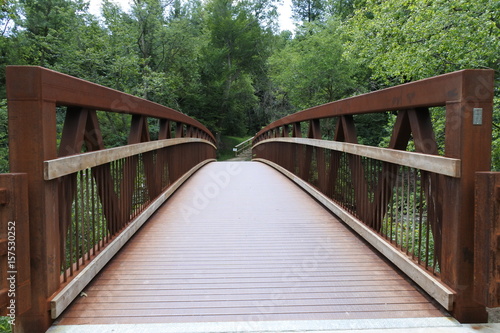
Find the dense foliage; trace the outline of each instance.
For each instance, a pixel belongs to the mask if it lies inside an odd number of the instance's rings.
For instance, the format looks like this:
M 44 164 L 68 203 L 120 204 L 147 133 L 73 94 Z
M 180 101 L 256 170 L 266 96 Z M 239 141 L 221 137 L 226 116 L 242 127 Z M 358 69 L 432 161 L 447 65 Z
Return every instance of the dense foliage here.
M 110 0 L 103 0 L 100 17 L 89 14 L 86 0 L 0 0 L 0 99 L 5 100 L 4 69 L 6 65 L 40 65 L 145 98 L 172 107 L 198 119 L 219 135 L 250 136 L 269 122 L 287 114 L 322 103 L 402 83 L 466 68 L 487 68 L 500 69 L 500 1 L 487 0 L 292 0 L 296 30 L 280 32 L 277 26 L 277 0 L 131 0 L 131 9 L 126 12 Z M 394 117 L 382 114 L 357 118 L 360 140 L 364 143 L 378 145 L 385 144 Z M 5 102 L 0 102 L 0 171 L 6 171 L 7 134 Z M 123 140 L 117 127 L 126 120 L 106 116 L 104 135 L 117 144 Z M 500 132 L 495 125 L 493 148 L 494 169 L 500 169 Z M 499 109 L 500 95 L 497 84 L 494 123 L 500 123 Z M 443 122 L 436 121 L 436 131 L 443 132 Z

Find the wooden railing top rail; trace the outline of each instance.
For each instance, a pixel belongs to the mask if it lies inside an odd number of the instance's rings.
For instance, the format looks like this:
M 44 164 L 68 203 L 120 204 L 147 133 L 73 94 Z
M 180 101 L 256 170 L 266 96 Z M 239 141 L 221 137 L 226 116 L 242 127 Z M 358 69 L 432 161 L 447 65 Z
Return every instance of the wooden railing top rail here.
M 109 88 L 41 67 L 31 66 L 8 66 L 6 70 L 8 77 L 18 77 L 18 79 L 9 81 L 9 97 L 10 101 L 21 100 L 42 100 L 54 102 L 58 105 L 67 106 L 77 106 L 97 110 L 133 114 L 162 119 L 167 119 L 200 129 L 215 143 L 215 137 L 205 126 L 198 121 L 173 109 Z M 26 85 L 26 82 L 38 82 L 34 85 Z
M 243 145 L 245 145 L 246 146 L 249 142 L 253 140 L 253 137 L 250 138 L 242 142 L 235 146 L 235 148 L 237 148 Z
M 493 92 L 490 88 L 494 74 L 494 70 L 463 70 L 385 89 L 321 105 L 295 113 L 280 119 L 268 125 L 256 134 L 254 142 L 261 140 L 261 136 L 265 133 L 281 126 L 299 122 L 339 116 L 381 112 L 424 107 L 444 106 L 449 102 L 468 102 L 461 100 L 464 96 L 470 97 L 472 102 L 491 101 Z
M 398 150 L 385 148 L 366 146 L 365 145 L 326 140 L 303 138 L 281 137 L 279 138 L 274 138 L 261 141 L 253 146 L 255 148 L 262 144 L 273 142 L 282 142 L 299 144 L 338 151 L 375 159 L 382 161 L 405 166 L 432 172 L 448 176 L 459 178 L 461 174 L 461 161 L 458 159 L 448 158 L 440 156 Z
M 106 149 L 74 155 L 67 156 L 47 161 L 44 162 L 44 180 L 51 180 L 89 168 L 108 163 L 116 160 L 151 151 L 158 149 L 181 144 L 197 142 L 206 143 L 216 149 L 215 145 L 209 141 L 198 138 L 173 138 L 171 139 L 159 140 Z

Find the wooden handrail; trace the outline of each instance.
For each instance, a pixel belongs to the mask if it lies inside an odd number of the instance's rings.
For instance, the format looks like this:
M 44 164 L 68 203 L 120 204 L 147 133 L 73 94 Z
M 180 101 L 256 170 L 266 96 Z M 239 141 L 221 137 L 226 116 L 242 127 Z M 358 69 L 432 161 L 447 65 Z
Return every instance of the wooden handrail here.
M 346 222 L 356 220 L 385 239 L 387 243 L 424 268 L 450 290 L 456 292 L 455 297 L 441 299 L 442 304 L 451 310 L 454 317 L 465 322 L 483 322 L 488 318 L 484 305 L 476 302 L 473 295 L 474 211 L 474 179 L 476 171 L 490 171 L 494 75 L 493 70 L 463 70 L 317 106 L 285 117 L 271 123 L 256 134 L 253 143 L 253 155 L 257 159 L 277 166 L 297 180 L 307 183 L 324 196 Z M 385 148 L 358 146 L 354 114 L 383 113 L 390 111 L 397 115 L 389 145 Z M 445 128 L 444 156 L 439 156 L 430 114 L 431 107 L 444 107 L 446 111 Z M 321 130 L 322 119 L 337 119 L 333 141 L 324 139 Z M 416 153 L 405 152 L 411 136 L 415 145 Z M 454 303 L 446 305 L 447 300 L 454 299 Z
M 87 169 L 109 163 L 121 159 L 171 146 L 190 143 L 203 143 L 211 146 L 216 149 L 215 145 L 209 141 L 197 138 L 175 138 L 134 144 L 121 147 L 117 147 L 104 150 L 100 150 L 81 154 L 62 157 L 44 162 L 44 180 L 51 180 Z
M 248 148 L 251 147 L 253 139 L 255 139 L 252 137 L 240 143 L 233 148 L 233 152 L 234 151 L 236 156 L 243 150 Z
M 300 145 L 304 145 L 349 153 L 358 156 L 373 158 L 382 161 L 427 171 L 447 176 L 459 178 L 461 174 L 461 160 L 433 155 L 398 150 L 385 148 L 367 146 L 358 144 L 324 140 L 304 138 L 296 138 L 286 137 L 284 138 L 277 138 L 267 139 L 259 142 L 253 147 L 256 148 L 263 144 L 275 142 L 292 143 Z

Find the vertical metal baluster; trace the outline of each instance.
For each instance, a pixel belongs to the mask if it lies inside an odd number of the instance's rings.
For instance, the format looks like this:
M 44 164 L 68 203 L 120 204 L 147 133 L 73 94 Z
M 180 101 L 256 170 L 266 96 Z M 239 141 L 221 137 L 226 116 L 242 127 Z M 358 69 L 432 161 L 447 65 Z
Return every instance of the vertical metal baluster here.
M 379 222 L 378 228 L 383 235 L 384 218 L 383 213 L 385 211 L 382 205 L 383 205 L 384 202 L 388 202 L 385 200 L 386 196 L 386 189 L 383 171 L 383 164 L 382 162 L 378 162 L 378 169 L 377 171 L 379 182 L 383 185 L 381 189 L 381 193 L 380 195 L 381 199 L 379 204 L 377 208 L 378 209 L 377 218 Z M 376 184 L 373 185 L 376 186 Z M 375 203 L 375 198 L 374 201 Z
M 116 182 L 116 179 L 112 169 L 113 163 L 109 163 L 109 172 L 113 181 L 109 182 L 110 186 L 105 185 L 105 187 L 103 191 L 103 195 L 102 202 L 103 207 L 107 207 L 111 213 L 102 220 L 100 227 L 100 231 L 101 235 L 100 238 L 102 241 L 102 247 L 107 243 L 107 235 L 106 231 L 108 225 L 115 214 L 114 207 L 108 208 L 110 207 L 109 202 L 109 193 L 111 190 L 110 185 L 114 190 L 114 182 Z M 104 168 L 100 171 L 102 172 L 102 176 L 104 180 L 105 174 Z M 103 185 L 107 183 L 103 181 Z
M 361 189 L 361 178 L 360 176 L 361 172 L 360 168 L 361 168 L 361 160 L 359 156 L 354 156 L 355 161 L 355 167 L 354 176 L 357 181 L 354 184 L 355 191 L 353 193 L 353 198 L 355 205 L 355 211 L 354 209 L 355 215 L 359 218 L 357 219 L 363 220 L 362 215 L 362 201 L 364 200 L 360 199 L 363 197 Z M 358 201 L 358 194 L 359 196 L 359 203 Z
M 142 209 L 142 205 L 144 201 L 143 194 L 143 187 L 142 177 L 144 174 L 143 156 L 144 155 L 140 154 L 138 160 L 138 169 L 136 175 L 136 186 L 135 190 L 137 194 L 136 208 L 133 216 L 135 217 Z
M 394 188 L 392 198 L 392 203 L 391 210 L 392 208 L 391 219 L 390 228 L 391 238 L 390 236 L 391 242 L 394 242 L 396 237 L 395 236 L 397 226 L 398 206 L 398 185 L 399 171 L 399 167 L 396 167 L 396 176 Z
M 367 178 L 370 179 L 369 186 L 369 194 L 370 192 L 369 201 L 370 209 L 373 229 L 377 231 L 378 234 L 380 229 L 379 229 L 377 220 L 376 215 L 377 217 L 377 208 L 375 204 L 375 194 L 376 186 L 375 186 L 377 178 L 376 177 L 377 174 L 376 169 L 377 163 L 375 160 L 369 159 L 370 162 L 369 167 L 370 172 Z
M 363 181 L 362 177 L 363 171 L 363 158 L 360 156 L 355 157 L 358 161 L 357 166 L 358 164 L 357 176 L 356 176 L 358 180 L 358 193 L 360 204 L 360 209 L 358 215 L 361 220 L 365 220 L 366 219 L 365 212 L 365 196 L 363 192 Z M 363 221 L 364 224 L 366 224 L 366 221 Z
M 82 265 L 86 264 L 85 263 L 85 259 L 87 251 L 87 229 L 88 215 L 87 217 L 88 211 L 88 192 L 86 191 L 87 187 L 87 180 L 86 175 L 87 169 L 82 170 L 82 191 L 83 195 L 82 200 L 82 208 L 83 206 L 82 215 L 82 228 L 81 243 L 82 261 Z
M 127 223 L 135 216 L 140 209 L 141 201 L 142 203 L 141 192 L 141 184 L 140 180 L 142 173 L 142 167 L 141 158 L 142 154 L 137 157 L 137 162 L 136 173 L 135 173 L 133 193 L 135 194 L 135 198 L 134 202 L 131 216 L 127 220 L 126 224 Z
M 117 161 L 109 163 L 109 170 L 112 180 L 105 188 L 103 202 L 106 207 L 110 207 L 111 202 L 111 193 L 116 187 L 115 185 L 117 181 L 117 175 L 115 171 Z M 111 214 L 103 222 L 101 226 L 103 243 L 103 247 L 108 241 L 108 226 L 110 226 L 117 215 L 116 209 L 119 207 L 111 207 Z M 103 177 L 105 175 L 103 169 Z M 118 199 L 117 202 L 118 204 Z
M 412 220 L 411 217 L 411 185 L 411 174 L 413 170 L 412 168 L 408 168 L 407 173 L 407 198 L 406 217 L 406 221 L 405 225 L 406 229 L 406 242 L 405 240 L 406 254 L 410 253 L 409 252 L 410 246 L 410 233 L 409 235 Z
M 123 193 L 120 193 L 120 202 L 122 210 L 119 215 L 119 219 L 114 221 L 113 228 L 113 232 L 110 232 L 110 237 L 114 237 L 114 230 L 116 230 L 117 226 L 122 224 L 124 220 L 129 213 L 130 212 L 125 210 L 126 206 L 125 201 L 129 198 L 130 194 L 129 195 L 130 182 L 126 181 L 130 176 L 130 168 L 127 167 L 127 165 L 130 161 L 130 158 L 125 158 L 122 162 L 122 167 L 121 174 L 123 178 L 122 181 L 125 182 L 123 189 Z
M 415 236 L 416 220 L 417 216 L 416 215 L 417 193 L 417 183 L 418 171 L 417 169 L 413 169 L 413 183 L 412 181 L 413 189 L 413 195 L 412 216 L 412 233 L 411 237 L 412 241 L 411 246 L 411 255 L 412 259 L 415 259 L 415 241 L 416 243 Z
M 342 176 L 343 190 L 344 192 L 342 196 L 343 205 L 346 210 L 350 212 L 351 212 L 350 205 L 350 194 L 348 188 L 348 181 L 347 183 L 348 178 L 346 164 L 347 153 L 341 153 L 342 155 Z
M 432 253 L 433 262 L 432 271 L 435 275 L 436 274 L 436 270 L 438 262 L 437 257 L 436 259 L 435 241 L 435 235 L 433 231 L 432 233 L 433 240 Z M 433 221 L 433 223 L 437 223 L 437 221 Z
M 346 195 L 344 183 L 344 177 L 345 177 L 344 173 L 344 169 L 343 162 L 344 164 L 343 157 L 343 153 L 339 152 L 339 168 L 338 181 L 339 185 L 338 198 L 339 203 L 342 207 L 346 208 L 345 202 L 346 200 Z
M 347 203 L 348 211 L 352 214 L 354 214 L 354 210 L 353 201 L 352 196 L 353 198 L 353 176 L 351 171 L 348 166 L 348 155 L 346 152 L 344 161 L 345 165 L 345 183 L 347 196 L 348 198 Z
M 348 155 L 346 152 L 345 157 L 346 155 L 345 162 L 345 167 L 346 177 L 345 179 L 346 183 L 346 187 L 348 198 L 348 203 L 349 211 L 354 215 L 353 193 L 354 189 L 353 184 L 353 178 L 354 176 L 348 166 Z
M 77 196 L 76 194 L 73 202 L 72 203 L 72 207 L 74 204 L 75 214 L 71 216 L 70 220 L 68 237 L 69 239 L 69 257 L 67 256 L 68 263 L 69 269 L 69 276 L 73 276 L 73 252 L 74 224 L 76 220 L 77 212 Z M 73 212 L 73 207 L 72 210 Z
M 383 204 L 385 202 L 389 202 L 385 200 L 387 193 L 386 195 L 385 175 L 383 172 L 384 168 L 383 167 L 383 163 L 381 163 L 377 174 L 379 175 L 378 178 L 379 179 L 378 183 L 381 184 L 381 190 L 380 188 L 381 193 L 380 195 L 381 199 L 379 205 L 377 205 L 378 213 L 377 217 L 380 222 L 379 229 L 381 231 L 379 231 L 382 236 L 387 239 L 387 235 L 386 231 L 384 227 L 386 223 L 385 222 L 385 218 L 387 214 L 387 210 L 384 216 L 382 215 L 384 211 Z
M 76 204 L 77 210 L 75 214 L 76 215 L 75 232 L 75 260 L 74 264 L 76 264 L 76 271 L 80 270 L 79 269 L 79 255 L 80 247 L 79 234 L 80 230 L 81 204 L 81 196 L 80 192 L 81 188 L 81 180 L 80 178 L 81 172 L 78 172 L 77 177 L 77 185 Z
M 401 217 L 399 225 L 400 226 L 399 233 L 400 233 L 399 248 L 403 251 L 404 242 L 404 238 L 405 216 L 404 214 L 405 210 L 405 184 L 405 176 L 407 172 L 407 168 L 405 167 L 401 167 L 402 171 L 401 176 L 401 192 L 400 213 L 400 217 Z
M 396 203 L 395 210 L 395 222 L 393 227 L 395 236 L 395 238 L 390 237 L 395 241 L 396 247 L 398 243 L 398 231 L 399 211 L 399 182 L 400 168 L 398 165 L 398 169 L 396 179 L 396 196 L 395 205 Z
M 90 206 L 89 208 L 89 203 L 88 180 L 88 168 L 83 171 L 84 186 L 83 190 L 84 194 L 84 221 L 83 225 L 82 246 L 83 251 L 82 257 L 82 261 L 85 262 L 89 249 L 89 240 L 88 236 L 89 220 L 90 219 L 89 214 Z
M 92 176 L 92 169 L 90 173 L 91 181 L 91 187 L 92 217 L 92 249 L 93 247 L 92 255 L 95 256 L 96 254 L 96 245 L 97 247 L 96 240 L 96 217 L 97 211 L 95 203 L 96 203 L 95 182 L 94 178 Z
M 430 257 L 429 253 L 430 243 L 430 223 L 429 218 L 430 214 L 428 213 L 427 212 L 426 221 L 426 246 L 425 251 L 426 257 L 425 262 L 425 266 L 428 270 L 429 266 L 429 261 Z M 428 203 L 427 205 L 427 209 L 428 211 L 430 207 Z M 428 179 L 428 175 L 426 173 L 426 179 L 427 177 Z M 428 181 L 427 179 L 425 180 Z
M 139 174 L 140 170 L 140 160 L 137 156 L 135 163 L 136 161 L 135 173 L 135 177 L 133 177 L 132 168 L 130 168 L 130 177 L 132 177 L 132 182 L 130 182 L 131 187 L 129 192 L 132 198 L 132 205 L 129 214 L 127 214 L 126 218 L 120 226 L 125 225 L 130 220 L 131 216 L 135 216 L 136 204 L 138 200 L 137 190 L 137 183 L 138 179 L 137 175 Z
M 367 209 L 366 211 L 367 205 L 368 191 L 367 187 L 363 186 L 363 183 L 365 180 L 363 176 L 365 170 L 365 166 L 363 157 L 359 156 L 359 179 L 360 195 L 360 199 L 362 203 L 361 217 L 363 218 L 365 225 L 367 222 L 368 217 L 367 213 Z M 366 192 L 363 190 L 367 190 Z
M 420 173 L 419 195 L 420 204 L 419 211 L 419 220 L 418 225 L 419 223 L 418 242 L 418 263 L 421 264 L 422 262 L 422 237 L 424 206 L 424 195 L 423 176 L 421 171 Z
M 80 229 L 80 233 L 79 237 L 80 241 L 80 250 L 79 248 L 80 253 L 79 255 L 82 259 L 78 258 L 78 262 L 82 265 L 84 264 L 85 250 L 85 213 L 86 209 L 85 204 L 85 187 L 84 170 L 83 170 L 81 171 L 80 172 L 80 190 L 81 210 Z
M 344 182 L 346 197 L 345 202 L 346 200 L 345 205 L 348 211 L 352 213 L 352 193 L 351 188 L 352 178 L 350 174 L 348 174 L 349 170 L 348 171 L 347 160 L 347 153 L 345 153 L 344 156 Z
M 352 192 L 353 212 L 354 215 L 359 218 L 358 209 L 359 209 L 357 200 L 356 195 L 358 188 L 356 187 L 360 184 L 355 180 L 358 179 L 358 168 L 356 168 L 356 163 L 354 163 L 354 165 L 352 175 L 352 181 L 353 179 L 352 187 L 353 191 Z M 355 161 L 356 157 L 356 156 L 352 157 Z
M 99 225 L 100 235 L 100 241 L 102 248 L 106 244 L 107 240 L 106 238 L 106 234 L 105 230 L 107 229 L 107 225 L 110 223 L 110 219 L 115 215 L 113 209 L 109 207 L 108 193 L 110 190 L 108 185 L 104 185 L 108 183 L 104 181 L 102 183 L 105 189 L 102 189 L 103 197 L 101 198 L 103 210 L 106 209 L 112 213 L 105 214 L 103 219 L 101 220 L 101 224 Z M 113 187 L 116 180 L 114 176 L 113 169 L 113 163 L 109 163 L 109 173 L 112 180 L 109 184 Z M 105 171 L 105 167 L 103 166 L 100 171 L 101 172 L 101 176 L 104 180 L 105 175 L 106 175 Z
M 132 182 L 126 180 L 131 178 L 131 167 L 127 167 L 128 164 L 129 166 L 132 162 L 130 157 L 123 159 L 123 167 L 122 172 L 123 176 L 123 180 L 121 180 L 125 182 L 124 190 L 123 197 L 119 198 L 122 205 L 122 214 L 120 214 L 120 220 L 116 221 L 113 227 L 113 231 L 109 236 L 114 237 L 115 231 L 120 224 L 121 226 L 130 214 L 129 205 L 124 203 L 131 198 L 131 194 L 130 190 Z M 127 172 L 125 175 L 125 170 Z

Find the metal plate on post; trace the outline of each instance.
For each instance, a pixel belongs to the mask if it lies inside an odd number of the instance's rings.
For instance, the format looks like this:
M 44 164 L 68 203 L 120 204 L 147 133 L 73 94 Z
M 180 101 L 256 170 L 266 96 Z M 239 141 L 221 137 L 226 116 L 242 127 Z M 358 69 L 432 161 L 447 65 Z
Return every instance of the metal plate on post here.
M 482 119 L 483 109 L 481 108 L 473 108 L 473 125 L 482 125 Z

